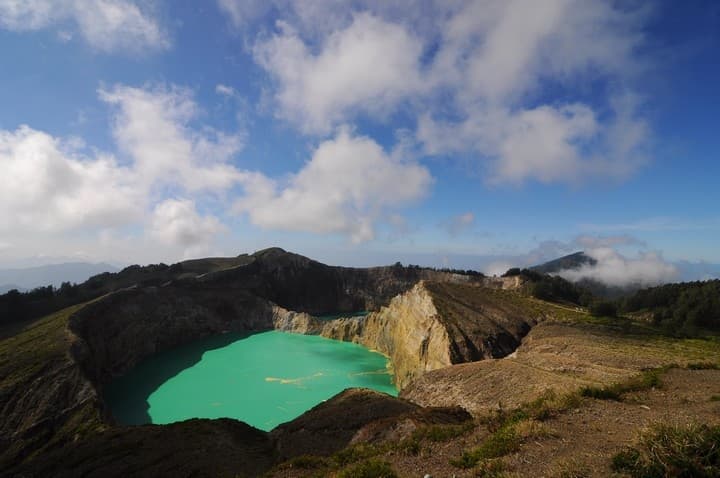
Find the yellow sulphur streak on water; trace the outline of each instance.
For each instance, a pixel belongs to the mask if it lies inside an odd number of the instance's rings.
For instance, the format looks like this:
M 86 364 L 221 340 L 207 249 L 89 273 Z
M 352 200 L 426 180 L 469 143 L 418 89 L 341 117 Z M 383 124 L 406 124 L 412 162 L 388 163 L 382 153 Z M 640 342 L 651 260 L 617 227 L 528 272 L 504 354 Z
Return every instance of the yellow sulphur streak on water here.
M 314 378 L 323 376 L 323 372 L 319 372 L 309 377 L 291 378 L 287 378 L 267 377 L 265 379 L 266 382 L 278 382 L 284 384 L 296 384 L 300 385 L 304 380 L 310 380 Z

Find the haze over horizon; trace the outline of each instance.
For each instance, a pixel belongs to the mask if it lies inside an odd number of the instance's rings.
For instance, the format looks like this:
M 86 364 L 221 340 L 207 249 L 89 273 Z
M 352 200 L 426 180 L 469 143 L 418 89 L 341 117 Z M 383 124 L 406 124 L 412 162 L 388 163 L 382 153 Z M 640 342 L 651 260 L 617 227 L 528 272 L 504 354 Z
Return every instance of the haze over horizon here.
M 280 0 L 264 1 L 0 0 L 0 52 L 4 69 L 0 85 L 0 268 L 68 260 L 119 264 L 170 262 L 201 256 L 235 255 L 276 245 L 334 265 L 373 265 L 402 262 L 500 272 L 508 267 L 533 265 L 582 249 L 599 261 L 592 273 L 614 284 L 636 277 L 649 283 L 720 277 L 720 205 L 717 113 L 720 106 L 720 4 L 714 2 L 631 1 L 622 3 L 575 0 L 380 1 Z

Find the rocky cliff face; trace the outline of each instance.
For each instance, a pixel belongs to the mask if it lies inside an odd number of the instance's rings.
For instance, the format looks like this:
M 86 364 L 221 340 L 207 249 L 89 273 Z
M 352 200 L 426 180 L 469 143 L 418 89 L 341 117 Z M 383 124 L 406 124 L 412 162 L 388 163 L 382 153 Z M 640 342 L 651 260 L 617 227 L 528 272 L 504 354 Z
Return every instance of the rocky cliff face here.
M 407 292 L 392 299 L 389 305 L 374 313 L 369 314 L 365 319 L 346 318 L 325 325 L 320 333 L 329 338 L 354 341 L 387 355 L 391 361 L 396 385 L 401 388 L 413 379 L 426 371 L 440 368 L 451 365 L 451 347 L 448 332 L 441 321 L 432 299 L 424 284 L 420 283 Z
M 426 282 L 422 281 L 408 291 L 393 298 L 387 306 L 364 317 L 353 317 L 322 321 L 305 314 L 282 314 L 283 319 L 275 322 L 275 327 L 281 330 L 307 334 L 318 334 L 332 339 L 356 342 L 390 357 L 396 385 L 402 388 L 426 372 L 455 364 L 505 356 L 513 352 L 534 324 L 542 320 L 543 316 L 513 302 L 514 294 L 475 285 L 447 282 Z
M 77 337 L 70 352 L 88 377 L 99 387 L 114 377 L 124 374 L 146 358 L 164 350 L 201 338 L 226 332 L 258 331 L 271 329 L 275 315 L 285 313 L 268 302 L 244 291 L 238 291 L 170 285 L 163 287 L 154 287 L 121 291 L 85 307 L 71 317 L 69 328 Z

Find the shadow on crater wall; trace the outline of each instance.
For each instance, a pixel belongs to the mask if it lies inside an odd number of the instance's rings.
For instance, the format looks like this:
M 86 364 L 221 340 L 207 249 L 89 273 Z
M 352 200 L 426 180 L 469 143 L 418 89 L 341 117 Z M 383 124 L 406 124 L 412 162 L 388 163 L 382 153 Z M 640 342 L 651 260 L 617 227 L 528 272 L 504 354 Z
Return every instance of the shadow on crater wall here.
M 125 375 L 114 380 L 104 387 L 104 396 L 111 409 L 112 415 L 118 423 L 126 425 L 135 425 L 148 424 L 152 422 L 149 412 L 148 398 L 164 383 L 181 372 L 197 364 L 205 352 L 225 347 L 239 340 L 249 337 L 255 333 L 242 332 L 244 333 L 229 333 L 213 336 L 178 347 L 162 353 L 145 361 Z

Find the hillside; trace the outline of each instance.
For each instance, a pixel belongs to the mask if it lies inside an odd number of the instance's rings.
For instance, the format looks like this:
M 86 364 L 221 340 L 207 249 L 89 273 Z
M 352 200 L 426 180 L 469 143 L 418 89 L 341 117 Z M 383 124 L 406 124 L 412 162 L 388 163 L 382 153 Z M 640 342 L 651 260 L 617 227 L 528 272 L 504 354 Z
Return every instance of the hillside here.
M 276 248 L 232 259 L 210 259 L 154 270 L 152 279 L 52 314 L 0 343 L 0 467 L 10 476 L 73 476 L 79 469 L 86 476 L 112 476 L 172 474 L 179 476 L 255 476 L 268 470 L 276 476 L 352 476 L 356 467 L 392 468 L 401 476 L 415 476 L 419 469 L 437 476 L 473 476 L 490 466 L 501 466 L 513 473 L 550 476 L 569 459 L 598 476 L 609 474 L 609 459 L 635 438 L 632 432 L 646 426 L 653 417 L 677 416 L 681 425 L 697 420 L 715 424 L 717 391 L 720 344 L 716 338 L 675 338 L 642 320 L 594 318 L 577 306 L 551 303 L 528 296 L 522 277 L 485 278 L 396 266 L 366 269 L 331 267 Z M 344 392 L 267 434 L 234 420 L 193 420 L 172 425 L 117 426 L 103 401 L 103 385 L 156 353 L 206 336 L 231 331 L 260 331 L 274 329 L 314 334 L 361 343 L 390 356 L 401 398 L 360 390 Z M 596 433 L 616 432 L 619 438 L 607 441 L 599 458 L 591 458 Z M 488 456 L 486 442 L 503 438 L 509 446 Z M 621 434 L 613 416 L 626 417 L 625 433 Z M 542 473 L 532 473 L 527 463 L 534 463 Z M 339 317 L 329 320 L 316 317 L 331 313 Z M 613 403 L 599 402 L 593 397 L 612 398 Z M 158 284 L 163 273 L 175 277 Z M 578 424 L 601 421 L 589 429 Z M 356 310 L 370 311 L 367 315 L 352 316 Z M 679 416 L 679 408 L 693 403 Z
M 593 266 L 598 262 L 581 251 L 558 258 L 530 268 L 530 269 L 543 274 L 554 274 L 564 270 L 573 269 L 578 269 L 585 265 Z

